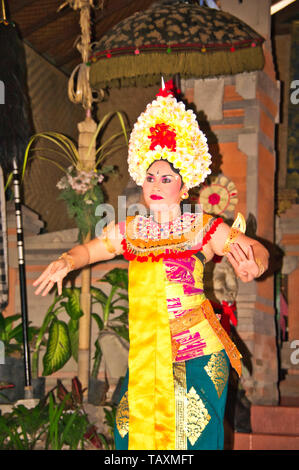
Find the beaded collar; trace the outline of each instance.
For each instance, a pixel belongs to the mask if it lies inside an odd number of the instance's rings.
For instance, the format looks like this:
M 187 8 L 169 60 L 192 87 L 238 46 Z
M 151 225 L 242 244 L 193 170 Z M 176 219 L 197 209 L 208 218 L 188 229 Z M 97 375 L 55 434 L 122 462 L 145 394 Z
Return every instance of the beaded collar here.
M 171 222 L 159 224 L 155 221 L 152 216 L 146 217 L 138 215 L 134 217 L 128 217 L 126 223 L 126 232 L 122 243 L 124 250 L 124 257 L 129 260 L 136 260 L 141 262 L 150 260 L 157 261 L 162 258 L 176 258 L 188 257 L 202 249 L 216 229 L 218 225 L 222 222 L 222 219 L 217 219 L 207 214 L 197 214 L 185 213 Z

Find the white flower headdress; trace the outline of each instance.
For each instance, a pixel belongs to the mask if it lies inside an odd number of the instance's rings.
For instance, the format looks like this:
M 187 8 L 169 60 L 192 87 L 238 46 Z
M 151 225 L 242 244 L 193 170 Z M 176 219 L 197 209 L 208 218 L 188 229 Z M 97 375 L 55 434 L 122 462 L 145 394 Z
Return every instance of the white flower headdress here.
M 178 169 L 185 185 L 189 189 L 202 183 L 210 173 L 211 157 L 208 147 L 206 137 L 199 127 L 195 115 L 192 110 L 186 110 L 184 103 L 177 101 L 173 94 L 171 81 L 163 84 L 156 98 L 152 103 L 147 105 L 146 109 L 139 117 L 135 124 L 130 137 L 128 153 L 128 159 L 129 173 L 137 185 L 143 185 L 148 167 L 156 160 L 164 159 L 173 164 L 174 168 Z

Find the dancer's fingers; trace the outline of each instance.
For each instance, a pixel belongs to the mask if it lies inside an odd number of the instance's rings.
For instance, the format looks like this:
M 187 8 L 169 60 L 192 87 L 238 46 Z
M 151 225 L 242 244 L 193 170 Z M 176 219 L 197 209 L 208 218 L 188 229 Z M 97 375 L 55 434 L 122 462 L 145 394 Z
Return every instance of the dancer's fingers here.
M 61 279 L 57 281 L 58 295 L 61 295 L 62 293 L 62 279 Z
M 249 245 L 248 250 L 248 259 L 254 261 L 255 261 L 254 253 L 253 248 L 251 245 Z
M 237 259 L 239 262 L 244 261 L 248 258 L 247 257 L 243 250 L 240 246 L 239 244 L 233 244 L 233 249 L 236 254 Z
M 232 265 L 234 269 L 238 269 L 238 263 L 237 261 L 231 252 L 229 252 L 228 254 L 227 252 L 227 257 L 229 261 Z
M 33 287 L 34 286 L 38 285 L 47 278 L 51 271 L 51 265 L 49 265 L 42 273 L 33 283 Z
M 53 287 L 55 283 L 53 281 L 49 281 L 48 285 L 45 289 L 42 294 L 42 296 L 46 296 Z

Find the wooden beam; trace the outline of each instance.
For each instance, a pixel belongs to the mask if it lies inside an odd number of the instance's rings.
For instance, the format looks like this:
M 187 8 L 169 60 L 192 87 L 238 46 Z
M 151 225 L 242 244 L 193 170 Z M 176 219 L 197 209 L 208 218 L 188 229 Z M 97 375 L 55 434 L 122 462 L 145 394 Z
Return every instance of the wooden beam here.
M 132 0 L 119 0 L 116 2 L 112 0 L 109 0 L 106 8 L 104 3 L 104 9 L 99 11 L 95 16 L 94 24 L 96 24 L 100 21 L 104 20 L 105 18 L 126 7 L 133 3 Z M 142 4 L 141 0 L 139 3 Z
M 28 27 L 26 28 L 27 27 L 22 28 L 22 33 L 23 37 L 27 37 L 46 26 L 53 22 L 58 20 L 64 16 L 65 16 L 71 13 L 74 13 L 74 11 L 68 8 L 65 8 L 65 9 L 59 12 L 56 11 L 45 16 L 46 17 L 41 18 L 37 21 Z M 76 20 L 75 16 L 73 20 Z
M 39 45 L 39 51 L 42 53 L 46 53 L 52 51 L 52 56 L 55 52 L 55 51 L 59 45 L 63 42 L 64 42 L 64 37 L 58 35 L 52 38 L 50 42 L 45 43 Z M 66 30 L 67 39 L 73 38 L 72 39 L 72 44 L 74 44 L 76 39 L 81 33 L 80 26 L 78 22 L 74 22 L 71 29 L 70 27 L 67 32 Z
M 150 6 L 156 0 L 142 0 L 144 1 L 136 0 L 120 0 L 116 1 L 110 0 L 108 3 L 107 8 L 105 8 L 97 14 L 94 23 L 95 24 L 104 20 L 104 19 L 125 8 L 130 7 L 130 12 L 129 16 L 137 11 L 144 10 Z
M 57 58 L 55 62 L 56 62 L 56 66 L 59 67 L 59 68 L 64 66 L 70 62 L 76 59 L 77 55 L 78 57 L 78 63 L 82 62 L 81 61 L 81 56 L 79 52 L 75 47 L 73 50 L 63 56 Z
M 12 0 L 8 2 L 7 1 L 8 5 L 7 6 L 11 14 L 14 14 L 19 12 L 25 8 L 31 5 L 31 4 L 38 3 L 38 0 Z

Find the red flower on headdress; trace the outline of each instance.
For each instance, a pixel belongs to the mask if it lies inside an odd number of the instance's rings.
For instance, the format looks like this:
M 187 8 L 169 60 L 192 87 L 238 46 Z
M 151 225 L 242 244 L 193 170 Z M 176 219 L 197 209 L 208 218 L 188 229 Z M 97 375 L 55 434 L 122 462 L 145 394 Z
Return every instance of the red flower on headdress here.
M 155 126 L 150 128 L 151 133 L 148 137 L 151 141 L 150 150 L 155 150 L 156 145 L 160 145 L 162 148 L 167 147 L 171 151 L 176 152 L 176 133 L 170 127 L 170 126 L 164 123 L 160 123 Z
M 175 88 L 175 86 L 173 82 L 173 80 L 170 80 L 165 83 L 164 88 L 161 87 L 156 95 L 157 96 L 161 96 L 166 97 L 170 95 L 173 96 L 176 94 L 180 94 L 180 90 Z

